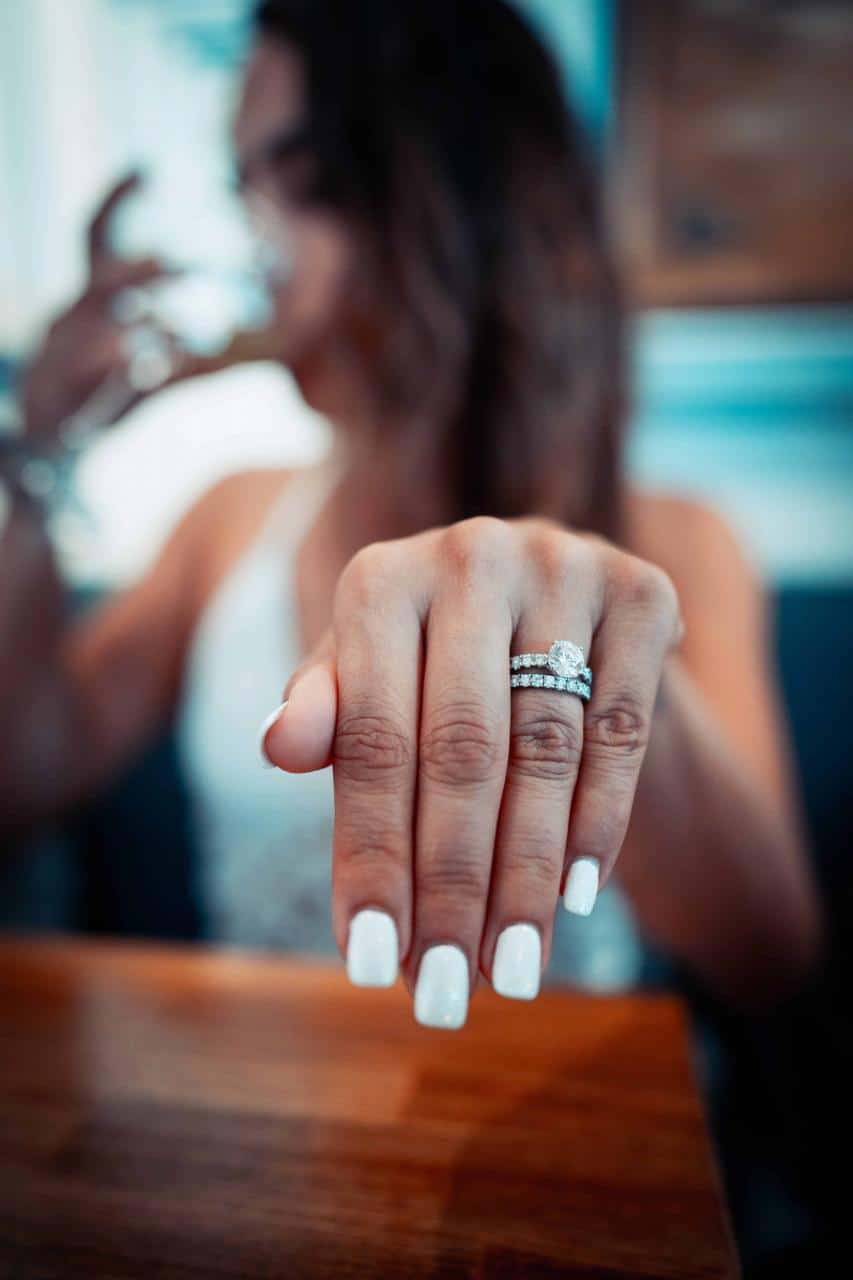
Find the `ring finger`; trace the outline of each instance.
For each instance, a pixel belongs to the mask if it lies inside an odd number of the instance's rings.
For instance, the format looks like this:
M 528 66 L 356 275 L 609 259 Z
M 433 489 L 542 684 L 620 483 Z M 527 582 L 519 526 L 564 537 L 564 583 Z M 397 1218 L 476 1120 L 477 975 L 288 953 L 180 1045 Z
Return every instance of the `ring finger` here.
M 547 964 L 564 861 L 571 805 L 582 757 L 584 702 L 574 693 L 544 686 L 557 672 L 538 667 L 517 673 L 536 683 L 512 690 L 508 767 L 496 843 L 488 917 L 482 948 L 482 966 L 499 995 L 530 1000 L 538 994 L 541 976 Z M 581 581 L 569 573 L 558 590 L 537 594 L 520 619 L 511 652 L 545 654 L 554 638 L 568 639 L 586 655 L 592 631 L 591 607 Z M 573 666 L 565 654 L 563 672 L 567 677 Z

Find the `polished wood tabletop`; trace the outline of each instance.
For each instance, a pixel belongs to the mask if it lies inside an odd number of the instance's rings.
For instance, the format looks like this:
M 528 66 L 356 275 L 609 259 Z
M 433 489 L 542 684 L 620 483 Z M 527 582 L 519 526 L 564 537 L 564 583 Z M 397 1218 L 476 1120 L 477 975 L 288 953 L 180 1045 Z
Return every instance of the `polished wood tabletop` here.
M 400 1277 L 496 1277 L 732 1277 L 738 1271 L 690 1061 L 685 1021 L 678 1003 L 668 998 L 600 998 L 551 991 L 529 1005 L 478 992 L 465 1030 L 451 1034 L 417 1027 L 406 991 L 364 991 L 349 987 L 339 967 L 215 950 L 19 940 L 0 943 L 0 1278 L 14 1280 L 162 1278 L 180 1280 Z

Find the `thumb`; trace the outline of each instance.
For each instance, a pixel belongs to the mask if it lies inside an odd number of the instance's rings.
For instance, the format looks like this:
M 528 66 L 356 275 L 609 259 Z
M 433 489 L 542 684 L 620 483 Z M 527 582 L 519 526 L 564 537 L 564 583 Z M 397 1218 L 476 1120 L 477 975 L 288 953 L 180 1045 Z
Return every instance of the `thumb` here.
M 330 629 L 311 655 L 292 676 L 285 690 L 284 701 L 261 726 L 261 751 L 271 765 L 292 773 L 312 772 L 330 766 L 337 718 L 338 691 L 333 633 Z

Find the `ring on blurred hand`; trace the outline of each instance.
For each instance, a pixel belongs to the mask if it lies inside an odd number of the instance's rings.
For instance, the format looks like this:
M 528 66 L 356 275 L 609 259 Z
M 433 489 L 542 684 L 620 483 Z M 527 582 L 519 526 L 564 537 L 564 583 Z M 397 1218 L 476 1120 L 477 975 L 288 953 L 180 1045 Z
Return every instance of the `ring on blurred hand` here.
M 116 323 L 123 327 L 128 327 L 149 320 L 152 314 L 152 304 L 151 299 L 147 291 L 138 287 L 125 287 L 113 298 L 110 309 L 112 317 Z
M 510 668 L 512 672 L 528 669 L 538 669 L 547 671 L 557 677 L 578 680 L 592 685 L 592 671 L 585 663 L 585 657 L 580 647 L 569 641 L 559 640 L 553 643 L 548 652 L 524 653 L 510 657 Z
M 552 675 L 539 672 L 531 673 L 511 673 L 510 680 L 511 689 L 528 688 L 540 688 L 578 695 L 583 701 L 589 701 L 591 694 L 591 689 L 589 684 L 579 679 Z

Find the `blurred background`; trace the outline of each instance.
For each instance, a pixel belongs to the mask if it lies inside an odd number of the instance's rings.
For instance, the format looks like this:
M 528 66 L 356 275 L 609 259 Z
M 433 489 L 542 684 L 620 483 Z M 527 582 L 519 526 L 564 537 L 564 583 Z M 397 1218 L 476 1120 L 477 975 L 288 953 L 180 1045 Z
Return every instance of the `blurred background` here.
M 634 305 L 635 397 L 632 464 L 643 480 L 705 493 L 739 525 L 762 565 L 778 583 L 841 583 L 853 568 L 853 438 L 849 429 L 853 383 L 850 120 L 853 37 L 847 4 L 706 0 L 665 5 L 594 0 L 518 0 L 551 42 L 565 70 L 567 85 L 611 172 L 611 203 Z M 93 208 L 117 176 L 138 165 L 150 180 L 117 219 L 115 238 L 125 252 L 154 250 L 175 263 L 227 271 L 238 235 L 230 199 L 228 131 L 235 76 L 247 39 L 248 0 L 7 0 L 0 13 L 0 359 L 7 396 L 15 370 L 52 314 L 83 285 L 84 231 Z M 86 457 L 76 484 L 100 531 L 76 570 L 83 579 L 119 581 L 135 575 L 187 502 L 221 474 L 249 464 L 310 455 L 320 425 L 299 407 L 283 374 L 264 365 L 171 391 L 142 408 Z M 198 341 L 213 340 L 229 323 L 228 301 L 208 287 L 195 311 Z M 166 437 L 175 462 L 166 476 L 158 465 Z M 281 431 L 282 409 L 293 425 Z
M 849 727 L 853 714 L 853 14 L 850 4 L 787 0 L 517 0 L 556 52 L 570 94 L 601 157 L 631 313 L 632 395 L 629 452 L 631 470 L 644 484 L 705 497 L 735 523 L 772 588 L 776 611 L 775 641 L 819 870 L 837 929 L 841 986 L 850 977 L 844 942 L 853 923 L 848 806 L 853 789 Z M 0 11 L 0 423 L 8 434 L 16 429 L 16 378 L 52 316 L 81 289 L 85 274 L 85 231 L 94 206 L 120 174 L 139 167 L 148 181 L 117 216 L 113 232 L 122 253 L 154 253 L 191 272 L 170 301 L 175 321 L 193 350 L 215 358 L 253 317 L 255 300 L 243 271 L 245 248 L 230 192 L 229 121 L 248 32 L 249 0 L 4 0 Z M 214 479 L 249 466 L 309 460 L 325 449 L 327 427 L 302 404 L 278 365 L 225 357 L 223 370 L 161 392 L 88 447 L 70 477 L 74 500 L 55 522 L 66 571 L 82 592 L 103 593 L 139 575 L 177 518 Z M 146 908 L 154 891 L 131 854 L 151 837 L 143 799 L 156 786 L 160 812 L 182 829 L 187 817 L 167 746 L 81 820 L 83 862 L 60 841 L 24 864 L 4 866 L 0 911 L 6 922 L 172 934 L 191 932 L 185 905 L 159 900 L 159 915 Z M 806 1230 L 773 1171 L 732 1162 L 733 1180 L 750 1167 L 753 1193 L 781 1211 L 792 1240 Z M 107 851 L 121 845 L 128 891 L 111 898 Z
M 559 58 L 569 93 L 601 156 L 631 310 L 633 383 L 629 456 L 632 473 L 645 483 L 705 496 L 734 523 L 779 596 L 780 648 L 811 814 L 834 850 L 843 840 L 836 799 L 848 763 L 842 710 L 850 707 L 849 649 L 853 555 L 853 165 L 851 154 L 853 20 L 848 4 L 723 0 L 619 4 L 614 0 L 518 0 Z M 216 355 L 252 310 L 240 277 L 244 235 L 230 187 L 229 125 L 252 5 L 241 0 L 8 0 L 0 13 L 0 423 L 13 430 L 16 375 L 53 315 L 77 294 L 85 278 L 85 231 L 93 209 L 118 176 L 138 168 L 147 180 L 119 209 L 111 232 L 124 254 L 152 253 L 191 272 L 171 293 L 171 316 L 195 351 Z M 79 585 L 99 591 L 136 578 L 189 503 L 222 475 L 250 466 L 308 460 L 326 448 L 325 425 L 303 405 L 281 367 L 261 362 L 237 364 L 209 377 L 168 389 L 131 412 L 85 451 L 73 474 L 74 510 L 57 520 L 57 536 L 68 572 Z M 838 716 L 835 731 L 804 682 L 803 652 L 824 675 Z

